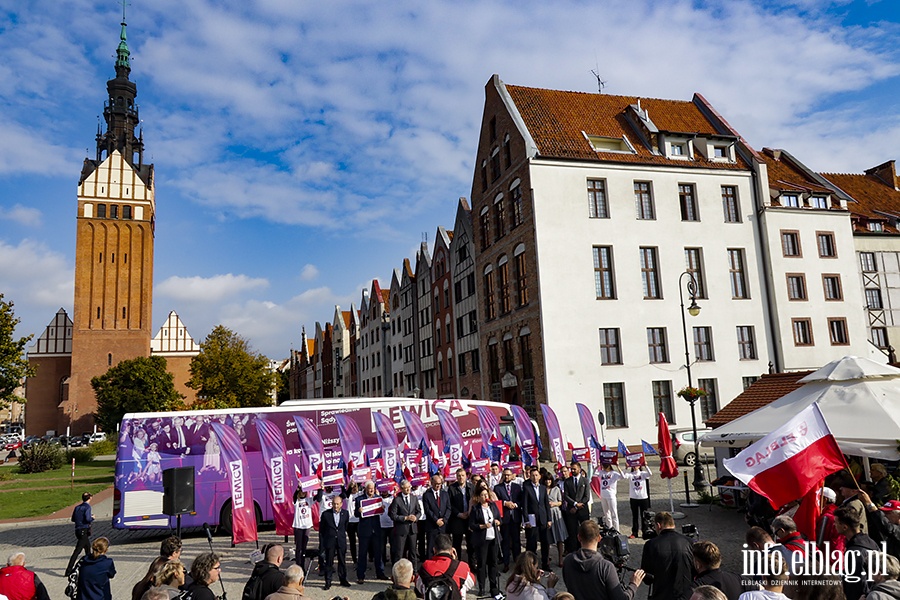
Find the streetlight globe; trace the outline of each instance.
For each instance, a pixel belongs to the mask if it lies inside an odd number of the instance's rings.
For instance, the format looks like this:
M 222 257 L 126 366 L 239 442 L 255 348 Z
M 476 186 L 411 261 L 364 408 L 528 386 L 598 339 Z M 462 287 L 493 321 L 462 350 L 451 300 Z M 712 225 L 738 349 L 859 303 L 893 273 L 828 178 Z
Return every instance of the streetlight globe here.
M 688 308 L 687 310 L 689 314 L 693 317 L 697 316 L 700 312 L 701 311 L 701 307 L 694 302 L 692 302 L 692 303 Z

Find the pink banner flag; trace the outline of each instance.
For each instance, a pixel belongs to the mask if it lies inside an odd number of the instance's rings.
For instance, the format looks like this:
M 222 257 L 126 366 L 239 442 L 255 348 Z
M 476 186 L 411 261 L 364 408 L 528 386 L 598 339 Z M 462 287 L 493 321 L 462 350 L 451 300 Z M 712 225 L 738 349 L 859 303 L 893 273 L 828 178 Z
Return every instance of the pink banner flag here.
M 384 513 L 384 504 L 381 498 L 370 498 L 362 499 L 360 503 L 360 511 L 362 517 L 369 517 L 382 514 Z
M 341 450 L 343 459 L 349 471 L 365 463 L 365 447 L 362 434 L 354 419 L 347 415 L 338 413 L 335 417 L 338 429 Z
M 389 416 L 381 412 L 373 411 L 372 416 L 376 431 L 378 442 L 381 449 L 381 458 L 384 467 L 380 470 L 384 477 L 394 477 L 396 473 L 399 461 L 398 442 L 394 425 Z
M 557 416 L 551 407 L 547 404 L 540 404 L 553 455 L 558 464 L 566 464 L 565 445 Z
M 304 475 L 314 474 L 318 474 L 323 466 L 325 458 L 324 447 L 321 436 L 317 428 L 309 418 L 295 415 L 294 419 L 297 426 L 301 449 L 303 453 L 305 460 L 301 461 L 301 469 Z
M 444 452 L 449 454 L 449 463 L 451 470 L 455 470 L 462 465 L 463 440 L 458 422 L 448 411 L 440 408 L 436 408 L 435 412 L 438 416 L 444 443 Z
M 483 458 L 490 458 L 492 442 L 500 440 L 499 421 L 496 415 L 489 407 L 481 405 L 476 405 L 476 411 L 481 431 L 481 435 L 482 445 L 480 455 Z
M 321 480 L 315 475 L 306 475 L 298 478 L 298 484 L 303 491 L 308 492 L 316 491 L 322 488 Z
M 736 477 L 758 493 L 768 498 L 773 507 L 777 508 L 803 497 L 828 475 L 846 467 L 843 456 L 816 402 L 814 402 L 779 428 L 746 448 L 733 458 L 724 460 L 724 466 Z
M 266 471 L 269 493 L 272 504 L 277 535 L 293 535 L 293 514 L 294 510 L 286 473 L 285 444 L 281 431 L 275 423 L 259 416 L 254 421 L 258 432 L 263 460 L 266 467 Z
M 257 529 L 251 482 L 247 468 L 247 460 L 241 442 L 234 430 L 218 422 L 212 422 L 212 428 L 217 436 L 222 455 L 222 460 L 228 472 L 231 489 L 232 507 L 232 538 L 234 544 L 257 540 Z

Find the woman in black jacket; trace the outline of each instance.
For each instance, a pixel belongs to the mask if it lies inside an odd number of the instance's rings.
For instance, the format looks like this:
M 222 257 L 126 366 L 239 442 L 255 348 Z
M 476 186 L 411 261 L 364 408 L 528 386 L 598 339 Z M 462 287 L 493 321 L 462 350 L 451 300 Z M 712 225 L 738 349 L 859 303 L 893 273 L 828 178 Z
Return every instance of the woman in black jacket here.
M 192 600 L 215 600 L 216 597 L 210 588 L 211 584 L 219 580 L 221 572 L 220 559 L 217 554 L 210 552 L 199 554 L 193 561 L 191 567 L 190 574 L 193 580 L 189 585 L 185 586 L 185 590 L 191 592 L 192 596 Z

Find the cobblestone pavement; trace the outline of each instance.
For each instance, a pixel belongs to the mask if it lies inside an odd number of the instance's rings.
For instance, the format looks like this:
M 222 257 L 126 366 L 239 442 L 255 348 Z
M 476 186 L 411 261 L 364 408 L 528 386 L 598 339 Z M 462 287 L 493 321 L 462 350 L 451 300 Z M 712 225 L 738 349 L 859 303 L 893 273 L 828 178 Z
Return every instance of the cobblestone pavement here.
M 75 543 L 72 524 L 67 517 L 58 519 L 0 524 L 0 555 L 4 560 L 14 549 L 26 552 L 26 565 L 37 572 L 48 588 L 52 599 L 64 600 L 64 571 Z M 118 574 L 112 582 L 112 594 L 114 599 L 127 599 L 134 584 L 143 577 L 149 564 L 158 553 L 159 543 L 169 532 L 132 531 L 116 530 L 111 527 L 112 498 L 98 501 L 94 509 L 95 519 L 94 536 L 107 536 L 111 542 L 109 556 L 114 559 Z M 740 572 L 740 551 L 746 526 L 741 515 L 734 510 L 715 506 L 702 506 L 698 508 L 679 508 L 678 503 L 684 501 L 683 484 L 679 478 L 674 487 L 683 491 L 675 496 L 675 509 L 686 513 L 686 517 L 676 522 L 679 528 L 686 523 L 696 524 L 701 538 L 714 541 L 723 550 L 723 568 Z M 214 549 L 222 558 L 222 577 L 229 600 L 239 600 L 244 585 L 252 569 L 249 556 L 256 546 L 250 542 L 231 549 L 229 537 L 215 536 L 213 542 Z M 384 582 L 372 581 L 356 586 L 355 571 L 350 571 L 352 588 L 334 587 L 327 592 L 322 589 L 322 579 L 315 573 L 309 578 L 306 597 L 325 600 L 340 594 L 354 600 L 367 600 L 384 588 Z M 188 564 L 198 554 L 208 550 L 207 539 L 202 530 L 185 530 L 183 560 Z M 651 482 L 652 510 L 657 511 L 670 509 L 666 484 L 655 476 Z M 622 533 L 630 533 L 631 515 L 625 486 L 619 485 L 619 511 Z M 630 566 L 639 567 L 644 540 L 629 540 Z M 260 546 L 268 542 L 280 542 L 283 538 L 275 535 L 271 528 L 260 532 Z M 553 570 L 560 576 L 555 547 L 551 552 Z M 647 598 L 647 587 L 642 585 L 636 598 Z M 599 503 L 594 503 L 594 514 L 598 515 Z M 217 584 L 214 589 L 218 595 L 222 590 Z M 502 587 L 507 577 L 503 575 L 500 582 Z M 561 581 L 557 589 L 565 589 Z

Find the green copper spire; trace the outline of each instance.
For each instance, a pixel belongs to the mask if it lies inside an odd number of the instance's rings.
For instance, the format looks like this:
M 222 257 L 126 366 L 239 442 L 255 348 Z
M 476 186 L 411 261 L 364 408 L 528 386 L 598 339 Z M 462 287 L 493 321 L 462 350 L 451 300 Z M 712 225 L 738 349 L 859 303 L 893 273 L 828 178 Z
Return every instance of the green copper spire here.
M 127 44 L 126 37 L 126 22 L 125 15 L 126 1 L 122 0 L 123 14 L 121 25 L 120 42 L 117 49 L 117 54 L 116 67 L 122 67 L 130 69 L 130 60 L 129 62 L 130 51 Z

